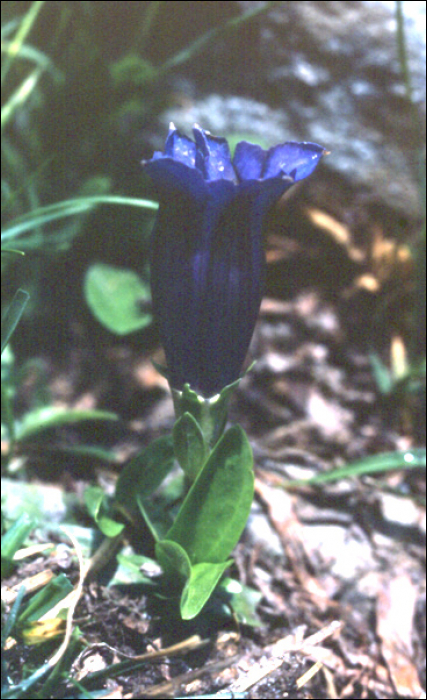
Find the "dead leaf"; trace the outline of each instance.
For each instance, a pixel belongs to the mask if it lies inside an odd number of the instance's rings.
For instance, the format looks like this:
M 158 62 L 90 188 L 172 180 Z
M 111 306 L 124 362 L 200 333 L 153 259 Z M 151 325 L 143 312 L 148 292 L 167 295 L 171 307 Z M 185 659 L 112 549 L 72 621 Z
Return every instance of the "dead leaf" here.
M 335 219 L 325 212 L 319 209 L 312 208 L 305 211 L 308 217 L 311 221 L 313 225 L 329 235 L 332 240 L 340 246 L 346 249 L 349 258 L 355 262 L 362 262 L 364 258 L 364 254 L 360 249 L 356 248 L 352 240 L 351 233 L 347 226 Z
M 389 580 L 384 579 L 383 588 L 378 595 L 377 604 L 377 631 L 382 643 L 382 653 L 387 665 L 397 693 L 404 697 L 417 698 L 421 697 L 423 690 L 419 682 L 417 670 L 413 660 L 412 633 L 413 622 L 417 597 L 417 592 L 409 576 L 405 573 Z

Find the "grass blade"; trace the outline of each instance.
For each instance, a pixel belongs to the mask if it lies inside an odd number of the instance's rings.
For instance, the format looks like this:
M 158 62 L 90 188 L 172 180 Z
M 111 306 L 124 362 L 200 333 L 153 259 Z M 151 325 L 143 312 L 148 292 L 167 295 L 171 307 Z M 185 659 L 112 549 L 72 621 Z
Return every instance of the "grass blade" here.
M 1 353 L 2 353 L 19 322 L 29 298 L 29 294 L 25 291 L 21 289 L 18 289 L 1 323 Z
M 270 1 L 248 10 L 241 15 L 233 18 L 221 25 L 211 29 L 173 56 L 165 61 L 158 70 L 158 75 L 162 75 L 171 69 L 186 62 L 202 51 L 208 45 L 214 41 L 217 37 L 234 30 L 244 23 L 252 19 L 258 15 L 263 14 L 281 3 L 280 1 Z
M 2 632 L 1 641 L 3 649 L 7 639 L 10 635 L 15 625 L 21 605 L 22 605 L 23 598 L 26 592 L 25 586 L 21 586 L 11 609 L 6 619 Z
M 16 90 L 1 109 L 1 131 L 3 129 L 18 108 L 22 107 L 35 88 L 43 71 L 39 68 L 37 68 L 32 71 Z
M 83 197 L 74 199 L 66 200 L 39 208 L 32 212 L 14 220 L 14 222 L 3 230 L 1 234 L 1 240 L 2 244 L 15 239 L 23 234 L 47 223 L 71 216 L 85 213 L 97 206 L 103 204 L 111 205 L 130 206 L 142 208 L 156 211 L 158 207 L 157 203 L 150 200 L 129 197 L 101 195 L 99 196 Z
M 310 479 L 304 480 L 293 480 L 286 483 L 286 488 L 291 487 L 305 485 L 320 485 L 325 483 L 332 482 L 351 477 L 359 477 L 368 474 L 401 469 L 426 468 L 426 448 L 417 448 L 412 450 L 383 453 L 367 457 L 344 466 L 316 476 Z
M 118 420 L 117 414 L 97 409 L 68 409 L 52 406 L 46 406 L 32 411 L 26 414 L 23 420 L 16 429 L 16 439 L 22 441 L 33 438 L 46 430 L 72 425 L 78 424 L 84 421 L 114 421 Z
M 22 46 L 30 32 L 46 0 L 36 0 L 31 6 L 23 18 L 14 38 L 9 47 L 7 58 L 1 72 L 1 81 L 2 87 L 13 62 L 16 57 L 20 52 Z

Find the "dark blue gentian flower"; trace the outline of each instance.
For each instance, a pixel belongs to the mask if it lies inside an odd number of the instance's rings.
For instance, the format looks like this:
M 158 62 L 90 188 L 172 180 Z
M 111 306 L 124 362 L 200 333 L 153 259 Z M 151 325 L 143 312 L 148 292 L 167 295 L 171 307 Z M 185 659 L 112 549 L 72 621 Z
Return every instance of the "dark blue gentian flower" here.
M 171 124 L 164 153 L 155 152 L 152 159 L 145 163 L 145 168 L 158 188 L 160 205 L 153 235 L 151 262 L 151 279 L 153 310 L 158 322 L 167 362 L 171 387 L 180 391 L 187 382 L 192 389 L 205 398 L 212 397 L 239 378 L 255 325 L 261 301 L 265 262 L 263 243 L 263 225 L 270 207 L 296 182 L 312 174 L 325 150 L 317 144 L 289 142 L 264 150 L 259 146 L 243 141 L 237 144 L 233 161 L 226 139 L 215 137 L 197 126 L 193 129 L 195 142 L 183 135 Z

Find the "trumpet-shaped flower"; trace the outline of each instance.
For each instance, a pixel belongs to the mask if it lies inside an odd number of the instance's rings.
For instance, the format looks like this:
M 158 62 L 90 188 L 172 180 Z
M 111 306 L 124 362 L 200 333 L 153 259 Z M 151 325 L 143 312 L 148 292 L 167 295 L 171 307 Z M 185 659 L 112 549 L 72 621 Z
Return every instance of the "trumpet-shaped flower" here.
M 183 135 L 171 124 L 164 152 L 155 152 L 152 159 L 145 163 L 145 169 L 157 186 L 160 204 L 151 246 L 151 282 L 153 306 L 166 356 L 171 387 L 180 391 L 187 382 L 192 389 L 205 398 L 212 397 L 239 378 L 256 322 L 261 301 L 265 263 L 263 232 L 266 215 L 273 204 L 296 182 L 311 174 L 325 152 L 322 146 L 312 143 L 287 142 L 266 150 L 245 141 L 238 143 L 232 160 L 226 139 L 215 137 L 197 126 L 193 129 L 195 142 Z

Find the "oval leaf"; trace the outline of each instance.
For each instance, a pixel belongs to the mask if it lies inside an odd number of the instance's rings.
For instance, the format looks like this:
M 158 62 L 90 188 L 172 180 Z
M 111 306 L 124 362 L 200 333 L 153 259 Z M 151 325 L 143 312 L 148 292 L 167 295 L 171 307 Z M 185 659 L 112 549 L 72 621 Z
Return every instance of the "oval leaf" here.
M 152 314 L 142 311 L 143 305 L 150 302 L 150 289 L 148 283 L 144 282 L 134 271 L 99 263 L 91 266 L 86 273 L 84 288 L 86 300 L 92 312 L 98 321 L 110 331 L 118 335 L 124 335 L 142 329 L 152 322 Z
M 238 540 L 245 526 L 253 499 L 254 483 L 252 451 L 248 439 L 240 426 L 234 426 L 228 430 L 217 444 L 190 490 L 181 507 L 173 525 L 167 534 L 166 539 L 175 541 L 183 547 L 189 556 L 192 565 L 200 563 L 221 563 L 227 559 Z
M 220 581 L 218 589 L 218 598 L 224 596 L 225 609 L 228 615 L 233 614 L 233 617 L 238 619 L 239 623 L 255 627 L 261 626 L 262 622 L 256 610 L 264 594 L 231 578 L 226 577 Z
M 194 480 L 201 469 L 206 459 L 208 452 L 208 448 L 201 429 L 196 419 L 190 413 L 186 412 L 175 422 L 173 430 L 173 439 L 175 455 L 181 467 L 190 481 Z
M 106 495 L 101 487 L 94 486 L 86 488 L 84 495 L 84 500 L 90 514 L 97 524 L 102 533 L 107 537 L 113 538 L 120 534 L 124 528 L 124 524 L 116 521 L 111 518 L 108 513 L 108 506 L 106 500 Z
M 209 563 L 203 563 L 197 564 L 191 567 L 191 572 L 181 596 L 180 610 L 182 619 L 189 620 L 198 615 L 211 596 L 225 570 L 231 565 L 232 559 L 224 562 L 215 564 Z
M 117 415 L 113 413 L 96 409 L 89 410 L 67 409 L 54 406 L 46 406 L 34 410 L 27 413 L 21 423 L 16 426 L 16 441 L 22 441 L 34 437 L 41 432 L 46 430 L 59 428 L 63 426 L 72 425 L 85 421 L 114 421 L 118 420 Z
M 175 542 L 166 540 L 162 540 L 156 543 L 155 548 L 156 558 L 166 576 L 174 583 L 174 587 L 181 587 L 189 579 L 191 571 L 191 565 L 188 556 L 183 548 Z
M 143 451 L 135 456 L 124 468 L 117 482 L 115 496 L 115 505 L 132 519 L 139 513 L 138 500 L 142 501 L 153 493 L 173 467 L 175 458 L 171 436 L 165 436 L 154 441 Z

